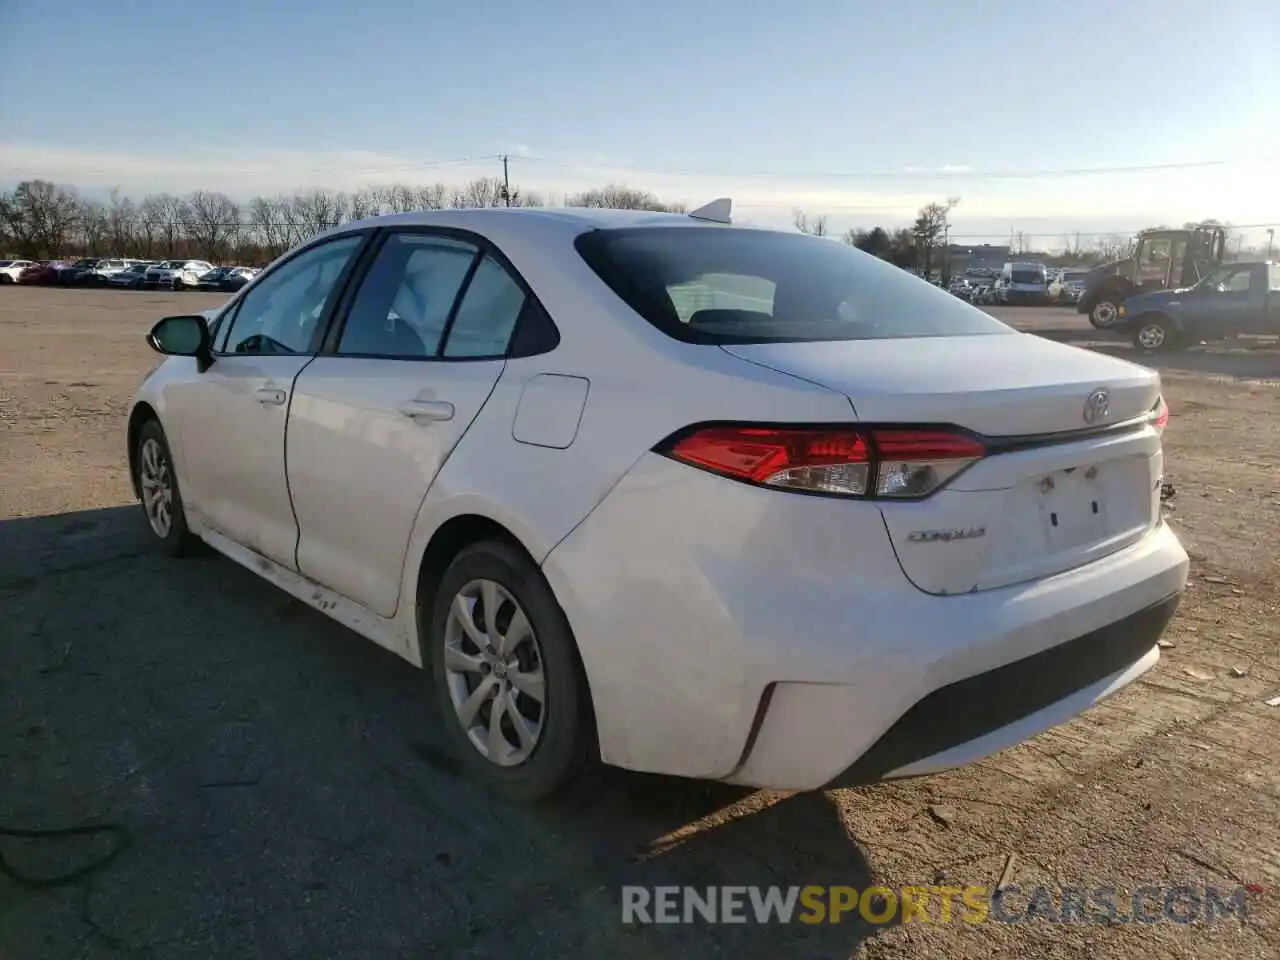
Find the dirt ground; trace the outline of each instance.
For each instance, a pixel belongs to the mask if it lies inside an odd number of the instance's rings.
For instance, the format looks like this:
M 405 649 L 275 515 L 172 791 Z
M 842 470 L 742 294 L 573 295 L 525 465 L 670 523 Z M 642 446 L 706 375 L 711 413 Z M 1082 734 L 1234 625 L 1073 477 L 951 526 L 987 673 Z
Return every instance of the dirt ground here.
M 1199 350 L 1161 361 L 1172 418 L 1166 436 L 1167 478 L 1177 489 L 1168 515 L 1193 557 L 1192 586 L 1168 633 L 1162 663 L 1135 686 L 1069 724 L 960 772 L 875 788 L 786 796 L 605 770 L 554 805 L 531 810 L 504 807 L 456 776 L 444 754 L 418 672 L 216 556 L 169 562 L 149 552 L 127 480 L 123 436 L 127 398 L 157 359 L 141 337 L 158 316 L 214 305 L 207 295 L 0 287 L 0 830 L 106 822 L 121 825 L 130 844 L 110 864 L 67 886 L 31 890 L 0 874 L 0 957 L 555 957 L 569 955 L 620 957 L 1107 958 L 1273 958 L 1280 954 L 1280 709 L 1263 702 L 1280 694 L 1280 350 Z M 623 925 L 622 885 L 996 885 L 1002 876 L 1028 893 L 1039 884 L 1119 888 L 1122 914 L 1140 885 L 1249 886 L 1248 918 L 1189 923 L 938 922 L 875 925 L 848 916 L 840 925 Z M 0 837 L 7 862 L 30 873 L 68 870 L 107 848 L 110 837 L 36 842 Z M 1096 335 L 1066 310 L 1005 311 L 1006 320 L 1037 332 L 1125 355 L 1125 346 Z

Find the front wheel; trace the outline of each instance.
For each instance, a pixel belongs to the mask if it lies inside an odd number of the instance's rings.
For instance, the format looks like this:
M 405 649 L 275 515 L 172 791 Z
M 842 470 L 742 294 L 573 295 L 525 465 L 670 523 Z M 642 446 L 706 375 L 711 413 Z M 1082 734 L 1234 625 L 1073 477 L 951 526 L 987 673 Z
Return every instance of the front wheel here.
M 1089 314 L 1090 324 L 1098 329 L 1107 329 L 1115 326 L 1119 318 L 1119 304 L 1109 297 L 1103 297 L 1092 308 Z
M 1155 353 L 1167 351 L 1174 348 L 1178 342 L 1178 332 L 1167 318 L 1158 316 L 1139 317 L 1133 326 L 1132 343 L 1137 349 L 1145 353 Z
M 156 544 L 163 552 L 173 556 L 181 555 L 194 545 L 196 538 L 189 530 L 186 520 L 178 480 L 163 428 L 155 419 L 146 421 L 138 432 L 134 454 L 133 470 L 144 516 Z
M 520 550 L 499 541 L 485 541 L 466 548 L 452 562 L 439 582 L 425 639 L 433 686 L 452 752 L 475 777 L 510 799 L 528 803 L 544 798 L 570 782 L 582 768 L 590 752 L 593 727 L 586 682 L 570 627 L 552 592 L 536 566 Z

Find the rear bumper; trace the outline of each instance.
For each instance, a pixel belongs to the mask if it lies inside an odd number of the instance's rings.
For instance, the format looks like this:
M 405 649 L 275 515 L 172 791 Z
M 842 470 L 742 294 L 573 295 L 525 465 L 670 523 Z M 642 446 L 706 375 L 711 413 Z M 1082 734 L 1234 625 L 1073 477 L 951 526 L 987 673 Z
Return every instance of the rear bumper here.
M 1157 642 L 1181 601 L 1180 592 L 1111 624 L 1036 654 L 943 687 L 920 700 L 829 786 L 834 787 L 870 783 L 886 779 L 930 773 L 967 763 L 1054 726 L 1131 683 L 1159 661 Z
M 1132 680 L 1156 662 L 1155 641 L 1187 579 L 1188 558 L 1171 530 L 1162 524 L 1135 544 L 1085 566 L 1025 583 L 952 597 L 923 594 L 905 578 L 875 505 L 797 496 L 735 484 L 649 454 L 547 558 L 542 566 L 575 634 L 591 690 L 603 761 L 622 767 L 780 789 L 817 789 L 844 775 L 871 779 L 944 769 L 994 751 L 1065 720 Z M 1032 692 L 989 693 L 1009 676 L 1015 686 L 1046 671 L 1063 673 L 1036 683 Z M 956 707 L 973 696 L 994 701 Z M 980 716 L 960 722 L 966 710 Z

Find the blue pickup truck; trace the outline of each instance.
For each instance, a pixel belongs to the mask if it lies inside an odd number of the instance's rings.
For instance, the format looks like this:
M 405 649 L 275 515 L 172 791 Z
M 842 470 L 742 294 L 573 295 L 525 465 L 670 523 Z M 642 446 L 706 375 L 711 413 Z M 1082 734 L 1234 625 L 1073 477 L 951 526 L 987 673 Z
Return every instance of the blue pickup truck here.
M 1186 344 L 1241 335 L 1280 335 L 1280 265 L 1275 262 L 1234 262 L 1220 265 L 1194 286 L 1135 295 L 1125 299 L 1119 310 L 1119 322 L 1130 335 L 1135 348 L 1144 352 L 1167 351 Z

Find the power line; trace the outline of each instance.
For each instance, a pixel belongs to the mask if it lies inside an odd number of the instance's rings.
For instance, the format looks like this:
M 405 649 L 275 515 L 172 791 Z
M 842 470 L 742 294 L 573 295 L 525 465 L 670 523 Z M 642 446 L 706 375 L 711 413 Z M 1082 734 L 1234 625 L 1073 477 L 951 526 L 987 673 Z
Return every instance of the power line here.
M 265 161 L 259 164 L 244 164 L 221 167 L 215 165 L 212 169 L 198 171 L 198 175 L 218 176 L 245 175 L 275 171 L 280 164 L 286 164 L 290 174 L 320 174 L 339 173 L 351 175 L 372 175 L 482 164 L 501 159 L 502 154 L 490 153 L 458 157 L 375 165 L 341 164 L 320 164 L 308 166 L 298 166 L 283 160 L 276 163 Z M 87 179 L 108 179 L 119 176 L 120 170 L 97 167 L 78 174 Z
M 568 161 L 534 155 L 513 158 L 547 166 L 581 170 L 615 170 L 646 174 L 731 178 L 848 179 L 885 180 L 911 180 L 934 179 L 963 180 L 1040 179 L 1097 175 L 1147 173 L 1181 170 L 1204 169 L 1260 162 L 1280 162 L 1280 157 L 1219 159 L 1167 163 L 1093 167 L 1046 168 L 1025 170 L 975 170 L 964 167 L 932 169 L 905 169 L 893 171 L 843 171 L 763 170 L 741 171 L 721 168 L 716 169 L 673 167 L 649 167 L 641 165 L 583 161 Z

